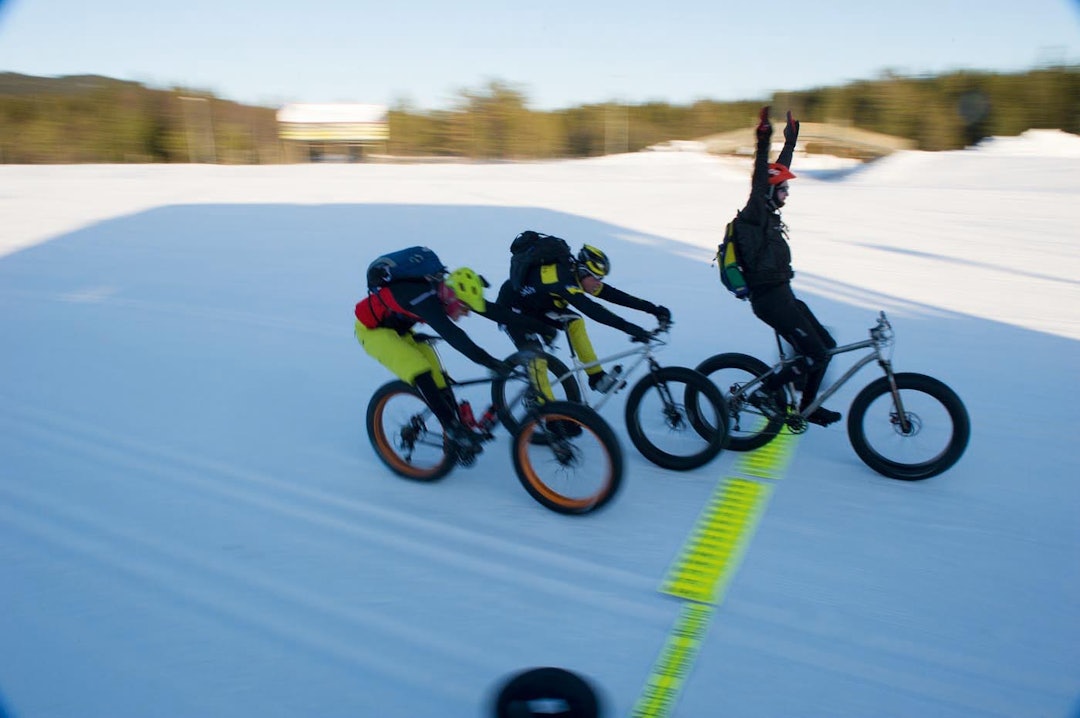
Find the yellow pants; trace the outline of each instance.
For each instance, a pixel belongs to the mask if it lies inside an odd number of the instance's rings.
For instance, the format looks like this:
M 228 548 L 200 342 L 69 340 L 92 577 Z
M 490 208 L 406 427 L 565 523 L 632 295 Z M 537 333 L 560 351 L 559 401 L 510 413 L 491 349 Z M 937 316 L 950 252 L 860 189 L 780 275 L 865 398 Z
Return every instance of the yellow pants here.
M 584 364 L 596 361 L 597 356 L 586 331 L 584 319 L 579 318 L 572 321 L 565 327 L 569 341 L 578 357 Z M 541 357 L 531 361 L 529 367 L 530 379 L 546 399 L 553 400 L 554 396 L 547 368 L 547 361 Z M 585 369 L 588 376 L 601 372 L 602 368 L 598 365 Z
M 554 396 L 547 370 L 548 366 L 546 359 L 541 356 L 529 362 L 528 370 L 531 383 L 541 392 L 542 396 L 548 400 L 554 400 Z
M 356 320 L 354 330 L 357 339 L 365 351 L 399 378 L 413 385 L 416 377 L 427 372 L 431 372 L 437 387 L 441 389 L 447 386 L 441 365 L 434 349 L 426 343 L 416 341 L 411 333 L 401 335 L 395 330 L 383 328 L 369 329 Z
M 582 364 L 588 364 L 597 360 L 597 356 L 586 331 L 585 320 L 577 317 L 566 326 L 566 331 L 569 341 Z M 602 366 L 596 365 L 585 370 L 588 375 L 592 375 L 602 371 Z

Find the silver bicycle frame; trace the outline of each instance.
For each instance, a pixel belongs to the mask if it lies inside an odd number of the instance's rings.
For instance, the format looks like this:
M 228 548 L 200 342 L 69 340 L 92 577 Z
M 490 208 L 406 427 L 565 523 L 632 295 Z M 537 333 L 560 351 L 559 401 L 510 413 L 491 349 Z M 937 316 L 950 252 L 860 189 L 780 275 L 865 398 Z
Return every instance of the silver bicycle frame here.
M 638 347 L 599 358 L 592 362 L 585 363 L 581 362 L 571 346 L 570 351 L 573 366 L 568 372 L 556 378 L 554 383 L 560 383 L 568 377 L 573 376 L 578 385 L 583 386 L 578 376 L 589 368 L 599 366 L 630 356 L 639 355 L 636 360 L 623 370 L 619 382 L 615 387 L 593 403 L 589 402 L 583 389 L 583 403 L 599 411 L 613 396 L 621 391 L 627 384 L 629 378 L 641 364 L 652 359 L 654 351 L 653 343 L 655 342 L 658 348 L 666 343 L 655 339 Z
M 832 396 L 863 367 L 875 361 L 881 366 L 891 385 L 893 397 L 901 417 L 905 416 L 899 394 L 896 390 L 891 361 L 882 354 L 882 349 L 893 344 L 893 333 L 883 310 L 879 315 L 878 322 L 870 331 L 871 338 L 827 350 L 828 357 L 864 349 L 872 349 L 873 351 L 857 360 L 842 376 L 818 394 L 814 401 L 798 414 L 804 418 L 808 416 Z M 741 388 L 742 394 L 747 394 L 764 381 L 766 377 L 779 372 L 783 367 L 796 361 L 797 357 L 786 358 L 781 349 L 781 360 L 772 366 L 768 372 L 759 376 Z

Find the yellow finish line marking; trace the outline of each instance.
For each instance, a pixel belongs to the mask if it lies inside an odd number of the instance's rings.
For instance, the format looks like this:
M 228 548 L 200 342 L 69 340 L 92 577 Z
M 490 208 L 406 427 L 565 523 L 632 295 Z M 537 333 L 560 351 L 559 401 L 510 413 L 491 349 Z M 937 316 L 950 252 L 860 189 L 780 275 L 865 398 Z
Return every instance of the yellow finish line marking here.
M 797 443 L 798 437 L 785 429 L 766 445 L 756 450 L 742 455 L 736 465 L 735 471 L 741 475 L 772 479 L 778 479 L 782 477 L 793 455 L 793 451 Z
M 737 567 L 772 487 L 766 484 L 739 478 L 729 478 L 720 484 L 699 518 L 690 538 L 660 588 L 661 592 L 681 598 L 704 603 L 719 604 L 722 599 L 722 594 Z
M 651 718 L 670 715 L 686 678 L 695 659 L 714 610 L 714 606 L 697 603 L 685 603 L 675 625 L 668 637 L 666 643 L 632 714 L 633 718 Z
M 660 588 L 660 592 L 686 600 L 632 712 L 632 718 L 667 718 L 671 715 L 693 663 L 696 659 L 713 614 L 723 599 L 727 588 L 744 554 L 773 489 L 772 485 L 745 478 L 728 477 L 718 485 Z M 774 479 L 781 478 L 790 462 L 798 437 L 785 431 L 757 451 L 742 455 L 736 466 L 736 471 L 747 476 Z

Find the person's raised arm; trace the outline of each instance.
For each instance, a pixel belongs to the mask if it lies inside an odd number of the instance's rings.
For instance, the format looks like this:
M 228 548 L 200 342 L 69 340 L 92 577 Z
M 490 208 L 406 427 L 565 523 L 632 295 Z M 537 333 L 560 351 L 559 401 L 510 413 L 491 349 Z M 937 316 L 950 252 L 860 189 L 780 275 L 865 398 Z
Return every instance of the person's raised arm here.
M 755 129 L 755 134 L 757 141 L 753 169 L 750 195 L 746 205 L 740 213 L 740 217 L 743 222 L 753 225 L 764 225 L 765 217 L 769 211 L 767 204 L 769 193 L 769 154 L 773 129 L 769 117 L 769 106 L 763 106 L 760 111 L 759 122 Z
M 786 117 L 786 124 L 784 128 L 784 133 L 785 143 L 777 162 L 785 166 L 790 170 L 794 151 L 799 133 L 800 123 L 794 119 L 790 111 L 788 111 Z

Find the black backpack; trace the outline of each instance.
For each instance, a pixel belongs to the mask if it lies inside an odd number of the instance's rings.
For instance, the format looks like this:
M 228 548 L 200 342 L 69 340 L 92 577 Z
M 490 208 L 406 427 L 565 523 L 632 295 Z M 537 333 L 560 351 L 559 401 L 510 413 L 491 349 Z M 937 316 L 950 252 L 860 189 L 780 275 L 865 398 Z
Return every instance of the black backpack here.
M 510 283 L 515 290 L 520 290 L 531 268 L 538 265 L 562 262 L 573 264 L 572 250 L 566 241 L 556 236 L 526 230 L 518 235 L 511 244 Z
M 375 259 L 369 266 L 367 272 L 367 279 L 369 290 L 374 290 L 399 280 L 422 280 L 435 281 L 447 272 L 447 268 L 430 248 L 420 246 L 415 246 L 386 254 Z

